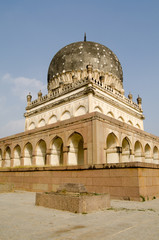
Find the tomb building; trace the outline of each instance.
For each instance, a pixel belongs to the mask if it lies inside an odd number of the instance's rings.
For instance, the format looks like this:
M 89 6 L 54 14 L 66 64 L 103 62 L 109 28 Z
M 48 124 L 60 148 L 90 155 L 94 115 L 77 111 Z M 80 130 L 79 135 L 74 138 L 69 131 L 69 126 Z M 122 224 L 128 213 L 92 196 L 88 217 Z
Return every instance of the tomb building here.
M 48 92 L 44 97 L 42 93 L 39 89 L 37 99 L 33 100 L 30 92 L 27 96 L 27 104 L 25 114 L 25 131 L 21 133 L 8 137 L 0 139 L 0 181 L 8 182 L 7 173 L 14 177 L 9 181 L 14 182 L 17 189 L 33 190 L 54 190 L 61 184 L 68 182 L 85 184 L 89 191 L 110 193 L 111 197 L 121 198 L 140 199 L 140 195 L 145 196 L 159 196 L 159 184 L 153 182 L 151 188 L 138 180 L 148 176 L 143 171 L 151 172 L 159 175 L 159 138 L 144 131 L 144 127 L 143 123 L 144 117 L 142 107 L 142 100 L 139 95 L 135 103 L 131 92 L 126 98 L 123 86 L 123 73 L 121 65 L 117 57 L 110 49 L 103 45 L 95 42 L 87 41 L 85 37 L 84 41 L 72 43 L 59 50 L 52 59 L 48 69 L 47 80 L 47 86 Z M 28 178 L 23 178 L 28 170 Z M 40 176 L 45 176 L 44 181 Z M 24 181 L 17 180 L 21 177 Z M 36 173 L 39 177 L 37 182 Z M 19 174 L 19 178 L 15 177 Z M 113 177 L 117 174 L 117 178 Z

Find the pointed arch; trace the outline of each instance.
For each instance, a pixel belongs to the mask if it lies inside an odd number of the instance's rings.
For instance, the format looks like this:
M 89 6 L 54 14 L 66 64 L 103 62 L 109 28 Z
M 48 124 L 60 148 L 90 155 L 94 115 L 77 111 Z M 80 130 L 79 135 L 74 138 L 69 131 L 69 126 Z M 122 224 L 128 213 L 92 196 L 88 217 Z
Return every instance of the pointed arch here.
M 38 123 L 38 127 L 42 127 L 46 125 L 46 123 L 44 119 L 42 118 Z
M 135 126 L 136 128 L 141 129 L 140 125 L 137 123 Z
M 7 146 L 4 153 L 4 167 L 10 167 L 11 165 L 11 150 L 9 146 Z
M 56 115 L 52 115 L 49 119 L 48 124 L 52 124 L 57 122 L 57 116 Z
M 45 141 L 41 139 L 41 141 L 40 139 L 36 146 L 36 165 L 40 166 L 44 166 L 46 163 L 46 145 Z
M 109 163 L 115 163 L 119 162 L 119 155 L 118 140 L 117 136 L 112 132 L 113 133 L 108 134 L 106 141 L 106 162 Z
M 115 118 L 113 113 L 110 111 L 107 113 L 107 116 L 114 118 Z
M 71 117 L 71 115 L 69 111 L 64 111 L 61 116 L 61 120 L 64 120 L 72 118 Z
M 142 162 L 143 150 L 141 143 L 138 141 L 136 141 L 134 147 L 134 161 L 141 162 Z
M 150 145 L 147 143 L 145 146 L 145 150 L 144 148 L 145 152 L 145 161 L 148 162 L 152 162 L 151 151 Z
M 24 154 L 24 166 L 31 166 L 32 164 L 32 156 L 33 148 L 31 143 L 29 142 L 27 143 L 26 143 L 24 147 L 24 152 L 23 150 Z
M 86 114 L 86 110 L 85 106 L 82 106 L 82 105 L 78 107 L 75 113 L 75 116 L 78 116 Z
M 50 164 L 54 166 L 64 165 L 63 164 L 63 143 L 62 139 L 58 136 L 57 136 L 52 140 L 51 147 L 50 163 Z
M 94 111 L 96 111 L 102 113 L 103 113 L 103 109 L 99 106 L 95 106 Z
M 133 126 L 133 124 L 131 120 L 130 119 L 127 123 L 132 126 Z
M 14 157 L 13 162 L 13 166 L 20 166 L 21 164 L 21 158 L 20 160 L 21 156 L 21 149 L 19 145 L 16 145 L 13 151 L 13 155 Z
M 29 125 L 28 131 L 29 130 L 35 129 L 35 123 L 33 122 L 32 121 Z
M 159 151 L 157 147 L 155 146 L 153 149 L 153 160 L 157 161 L 157 163 L 159 162 L 156 160 L 159 160 Z
M 131 154 L 130 147 L 130 141 L 128 137 L 125 137 L 122 142 L 122 162 L 130 162 L 130 155 Z
M 121 116 L 119 116 L 118 119 L 120 121 L 125 122 L 124 118 Z
M 76 132 L 74 132 L 69 138 L 69 144 L 68 161 L 68 165 L 83 165 L 84 163 L 84 151 L 83 146 L 84 142 L 83 137 L 82 135 Z
M 109 148 L 116 147 L 118 144 L 119 143 L 118 140 L 117 136 L 112 132 L 108 134 L 106 144 L 107 144 L 107 148 Z

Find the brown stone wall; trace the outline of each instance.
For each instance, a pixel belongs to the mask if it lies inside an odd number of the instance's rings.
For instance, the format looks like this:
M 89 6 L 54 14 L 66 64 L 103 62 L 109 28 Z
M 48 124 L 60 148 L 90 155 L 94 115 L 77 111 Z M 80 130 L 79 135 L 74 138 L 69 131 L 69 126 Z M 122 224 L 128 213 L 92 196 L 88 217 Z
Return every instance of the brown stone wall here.
M 104 193 L 109 193 L 112 198 L 123 199 L 138 200 L 142 200 L 142 196 L 146 200 L 155 197 L 159 197 L 159 168 L 151 164 L 141 163 L 131 163 L 127 164 L 101 165 L 74 167 L 60 167 L 54 168 L 48 167 L 38 168 L 38 167 L 30 169 L 31 168 L 26 168 L 22 169 L 18 168 L 8 170 L 6 169 L 0 171 L 0 183 L 10 183 L 14 184 L 15 189 L 20 189 L 30 191 L 55 191 L 60 184 L 65 183 L 80 183 L 84 184 L 89 192 Z
M 159 198 L 159 169 L 147 168 L 142 168 L 138 170 L 139 184 L 140 192 L 140 196 L 144 198 L 146 200 L 155 198 Z

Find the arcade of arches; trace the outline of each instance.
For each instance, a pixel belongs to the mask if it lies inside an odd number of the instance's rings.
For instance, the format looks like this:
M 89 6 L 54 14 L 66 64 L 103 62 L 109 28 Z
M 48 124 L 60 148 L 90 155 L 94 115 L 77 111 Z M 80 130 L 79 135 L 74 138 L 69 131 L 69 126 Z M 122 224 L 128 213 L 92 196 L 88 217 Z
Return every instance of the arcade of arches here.
M 15 134 L 15 143 L 13 140 L 11 145 L 7 143 L 7 138 L 5 144 L 0 144 L 0 167 L 2 168 L 6 167 L 29 166 L 43 166 L 47 165 L 54 166 L 80 165 L 91 164 L 111 164 L 129 162 L 142 162 L 158 164 L 159 162 L 159 139 L 150 138 L 150 134 L 141 136 L 142 131 L 137 134 L 133 134 L 133 127 L 129 126 L 129 132 L 127 124 L 116 127 L 111 129 L 110 122 L 110 117 L 105 116 L 105 118 L 109 123 L 109 129 L 107 123 L 96 122 L 96 127 L 99 131 L 100 140 L 95 137 L 95 130 L 92 131 L 92 121 L 89 122 L 86 116 L 87 120 L 84 125 L 78 117 L 76 121 L 76 131 L 70 130 L 69 122 L 74 120 L 67 120 L 67 126 L 61 124 L 61 129 L 59 133 L 56 129 L 48 139 L 48 133 L 51 129 L 46 126 L 46 133 L 42 133 L 38 130 L 32 130 L 26 141 L 25 136 L 21 134 L 21 141 L 17 142 Z M 101 113 L 94 113 L 93 115 L 101 117 Z M 58 124 L 56 123 L 51 126 L 58 126 Z M 117 119 L 113 121 L 119 122 Z M 96 148 L 92 147 L 96 144 Z M 17 136 L 19 138 L 18 133 Z
M 68 141 L 69 145 L 66 147 L 68 151 L 64 151 L 63 143 L 63 139 L 61 137 L 57 136 L 53 139 L 49 145 L 49 150 L 47 147 L 46 142 L 44 139 L 40 139 L 35 146 L 36 147 L 32 147 L 35 145 L 31 142 L 27 142 L 23 147 L 20 147 L 20 145 L 16 145 L 13 149 L 13 154 L 11 147 L 7 146 L 4 151 L 4 158 L 2 149 L 0 149 L 0 167 L 6 167 L 29 166 L 46 166 L 44 165 L 59 166 L 64 165 L 64 156 L 66 152 L 67 154 L 67 164 L 70 165 L 83 165 L 84 163 L 84 150 L 83 145 L 84 141 L 82 135 L 76 132 L 75 132 L 69 136 Z

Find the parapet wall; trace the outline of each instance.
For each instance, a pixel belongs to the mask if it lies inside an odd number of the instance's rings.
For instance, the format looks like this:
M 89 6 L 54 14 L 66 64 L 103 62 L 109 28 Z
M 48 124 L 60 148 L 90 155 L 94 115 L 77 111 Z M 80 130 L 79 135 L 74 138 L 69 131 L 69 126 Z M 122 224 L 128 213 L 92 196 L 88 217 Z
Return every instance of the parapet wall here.
M 0 183 L 12 183 L 15 189 L 21 190 L 46 192 L 49 191 L 56 191 L 59 185 L 65 183 L 81 183 L 85 185 L 88 192 L 105 193 L 109 193 L 112 198 L 130 200 L 146 200 L 155 198 L 159 198 L 159 166 L 155 164 L 141 163 L 125 163 L 100 165 L 86 166 L 55 167 L 41 167 L 0 169 Z

